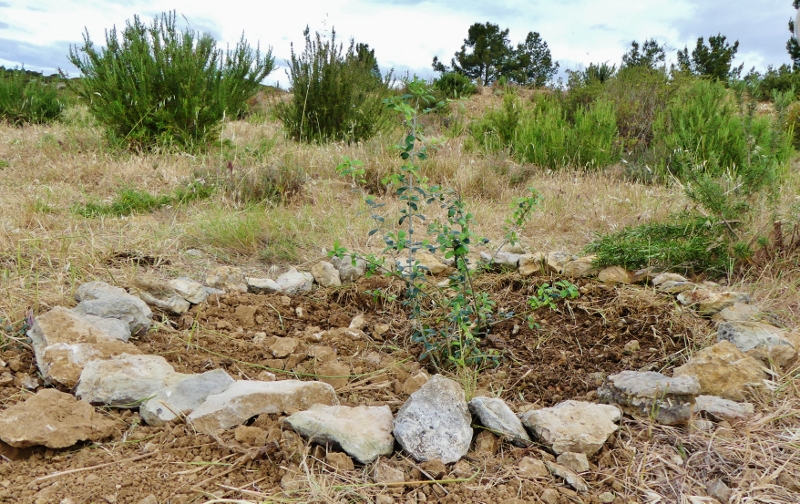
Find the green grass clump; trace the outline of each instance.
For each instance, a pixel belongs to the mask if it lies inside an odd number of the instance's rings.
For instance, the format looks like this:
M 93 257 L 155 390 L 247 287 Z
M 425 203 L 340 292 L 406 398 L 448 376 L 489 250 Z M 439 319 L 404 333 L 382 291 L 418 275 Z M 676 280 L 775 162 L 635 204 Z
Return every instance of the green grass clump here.
M 659 270 L 681 271 L 688 274 L 706 273 L 718 276 L 724 275 L 732 265 L 727 230 L 723 224 L 701 216 L 680 215 L 675 217 L 671 223 L 654 223 L 624 228 L 620 231 L 602 236 L 586 247 L 586 252 L 597 256 L 596 263 L 599 267 L 618 265 L 630 270 L 653 267 Z
M 214 192 L 214 186 L 196 180 L 187 186 L 176 189 L 169 195 L 154 196 L 148 192 L 131 188 L 121 189 L 112 202 L 107 204 L 91 202 L 73 208 L 75 213 L 86 218 L 94 218 L 104 216 L 111 216 L 118 217 L 151 212 L 166 206 L 188 203 L 195 200 L 208 198 Z
M 119 38 L 115 27 L 106 31 L 106 46 L 98 49 L 85 32 L 83 46 L 70 48 L 68 59 L 84 74 L 74 87 L 78 95 L 88 104 L 91 114 L 105 126 L 111 142 L 135 149 L 146 149 L 159 146 L 193 147 L 217 136 L 219 126 L 224 117 L 240 117 L 246 110 L 246 101 L 258 91 L 261 82 L 273 69 L 274 61 L 269 50 L 263 57 L 257 48 L 254 52 L 243 37 L 235 47 L 224 52 L 216 47 L 213 37 L 190 30 L 177 30 L 175 12 L 163 14 L 148 27 L 135 15 L 133 23 L 127 22 Z
M 41 74 L 19 70 L 13 70 L 0 67 L 0 120 L 19 125 L 30 123 L 39 124 L 53 122 L 59 117 L 65 106 L 64 100 L 60 96 L 55 83 L 45 81 Z

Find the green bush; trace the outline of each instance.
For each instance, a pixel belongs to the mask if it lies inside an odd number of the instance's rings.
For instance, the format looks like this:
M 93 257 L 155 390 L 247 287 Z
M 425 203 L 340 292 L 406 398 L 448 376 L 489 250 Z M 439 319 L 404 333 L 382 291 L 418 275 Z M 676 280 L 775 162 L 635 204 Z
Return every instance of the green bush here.
M 433 88 L 440 93 L 445 98 L 454 99 L 466 97 L 477 93 L 477 88 L 468 77 L 462 74 L 454 72 L 446 72 L 433 82 Z
M 24 70 L 13 70 L 0 67 L 0 119 L 16 125 L 28 123 L 51 123 L 59 117 L 64 108 L 64 102 L 60 97 L 55 82 L 46 82 L 42 75 Z
M 481 118 L 473 122 L 470 127 L 472 139 L 487 151 L 496 151 L 508 148 L 517 161 L 554 169 L 569 167 L 590 168 L 600 168 L 614 163 L 618 158 L 616 119 L 612 104 L 606 100 L 601 100 L 577 111 L 574 122 L 569 120 L 561 102 L 556 98 L 545 95 L 538 96 L 533 107 L 526 107 L 511 93 L 504 98 L 504 107 L 499 110 L 490 110 Z
M 308 28 L 305 29 L 305 50 L 298 56 L 292 46 L 289 74 L 293 95 L 291 101 L 279 104 L 276 108 L 276 113 L 291 138 L 306 142 L 344 141 L 355 142 L 370 138 L 390 126 L 393 116 L 383 104 L 383 99 L 389 96 L 389 75 L 382 79 L 375 71 L 374 53 L 371 58 L 363 56 L 368 51 L 360 50 L 352 39 L 346 53 L 341 44 L 337 45 L 335 30 L 331 31 L 331 40 L 323 40 L 318 32 L 313 40 Z
M 246 101 L 257 92 L 260 83 L 273 69 L 274 61 L 269 50 L 263 57 L 258 49 L 254 52 L 243 37 L 233 50 L 221 51 L 212 36 L 189 30 L 179 31 L 176 26 L 176 14 L 164 13 L 147 28 L 136 15 L 132 24 L 128 21 L 119 38 L 115 27 L 106 32 L 106 47 L 97 50 L 86 31 L 82 47 L 72 46 L 68 58 L 84 74 L 76 87 L 77 94 L 88 103 L 90 111 L 107 129 L 110 139 L 135 149 L 174 144 L 183 147 L 191 147 L 216 137 L 220 123 L 225 116 L 238 117 L 245 111 Z
M 93 202 L 73 207 L 73 211 L 77 214 L 87 218 L 106 216 L 113 216 L 118 217 L 142 213 L 148 213 L 169 205 L 184 204 L 195 200 L 209 198 L 214 191 L 214 187 L 199 180 L 194 180 L 185 187 L 176 188 L 172 194 L 155 196 L 146 191 L 133 188 L 127 188 L 120 190 L 110 203 L 106 204 Z

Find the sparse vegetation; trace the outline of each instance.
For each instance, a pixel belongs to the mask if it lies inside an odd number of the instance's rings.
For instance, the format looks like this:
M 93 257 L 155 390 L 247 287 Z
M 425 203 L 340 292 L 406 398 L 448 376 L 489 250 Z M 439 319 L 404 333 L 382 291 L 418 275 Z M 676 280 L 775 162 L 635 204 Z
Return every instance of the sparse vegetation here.
M 15 125 L 49 123 L 54 121 L 59 117 L 65 106 L 65 101 L 58 91 L 56 82 L 46 82 L 41 74 L 15 69 L 6 69 L 0 66 L 0 121 L 6 121 Z

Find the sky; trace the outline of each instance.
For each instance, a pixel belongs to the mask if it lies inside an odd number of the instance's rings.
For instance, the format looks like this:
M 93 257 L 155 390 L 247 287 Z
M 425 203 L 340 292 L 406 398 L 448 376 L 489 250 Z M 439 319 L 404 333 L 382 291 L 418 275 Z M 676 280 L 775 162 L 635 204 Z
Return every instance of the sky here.
M 190 28 L 212 34 L 222 48 L 234 46 L 243 35 L 252 46 L 271 50 L 277 66 L 264 82 L 288 87 L 285 60 L 289 59 L 292 42 L 298 52 L 304 48 L 303 31 L 307 25 L 313 32 L 329 33 L 334 28 L 338 40 L 364 42 L 374 49 L 381 69 L 433 78 L 431 63 L 434 56 L 448 63 L 462 44 L 470 24 L 490 22 L 509 29 L 511 44 L 522 42 L 529 31 L 539 32 L 549 46 L 554 60 L 559 62 L 561 71 L 582 69 L 590 63 L 618 64 L 631 41 L 655 38 L 669 48 L 668 55 L 674 62 L 676 49 L 693 48 L 698 38 L 720 33 L 741 43 L 734 64 L 744 63 L 746 71 L 753 67 L 762 72 L 768 66 L 790 62 L 785 46 L 789 37 L 788 22 L 796 14 L 790 0 L 435 0 L 265 0 L 258 2 L 235 0 L 172 0 L 0 0 L 0 65 L 53 73 L 59 68 L 76 77 L 78 71 L 66 59 L 70 46 L 82 45 L 85 31 L 96 46 L 105 46 L 105 31 L 115 26 L 119 32 L 136 14 L 147 23 L 162 12 L 174 10 Z

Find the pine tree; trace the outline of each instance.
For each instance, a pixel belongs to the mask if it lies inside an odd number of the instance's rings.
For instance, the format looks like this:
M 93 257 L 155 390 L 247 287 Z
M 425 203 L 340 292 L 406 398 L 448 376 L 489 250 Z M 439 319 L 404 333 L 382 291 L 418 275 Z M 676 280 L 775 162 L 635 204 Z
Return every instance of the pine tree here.
M 657 64 L 665 62 L 666 56 L 664 46 L 660 46 L 656 40 L 652 38 L 647 40 L 641 45 L 636 41 L 631 41 L 631 46 L 622 58 L 622 67 L 644 67 L 652 69 L 656 68 Z
M 461 73 L 473 79 L 481 79 L 484 85 L 489 85 L 500 76 L 512 56 L 512 51 L 508 37 L 509 29 L 501 30 L 498 25 L 487 22 L 486 24 L 476 23 L 469 27 L 468 36 L 451 62 L 454 71 Z
M 793 68 L 796 70 L 800 70 L 800 45 L 798 42 L 795 31 L 795 19 L 790 19 L 788 24 L 789 30 L 792 34 L 786 45 L 787 50 L 793 62 Z M 793 7 L 796 9 L 800 9 L 800 0 L 793 0 Z
M 726 81 L 741 74 L 743 64 L 738 67 L 731 68 L 731 64 L 740 44 L 736 40 L 732 46 L 726 41 L 726 36 L 720 34 L 709 37 L 707 46 L 703 37 L 698 38 L 696 46 L 690 57 L 688 47 L 678 51 L 677 55 L 680 68 L 696 75 L 712 77 L 712 79 Z
M 558 70 L 559 64 L 553 62 L 548 45 L 541 37 L 538 32 L 529 32 L 524 43 L 519 44 L 514 52 L 513 57 L 509 62 L 507 73 L 514 82 L 541 87 L 551 80 Z

